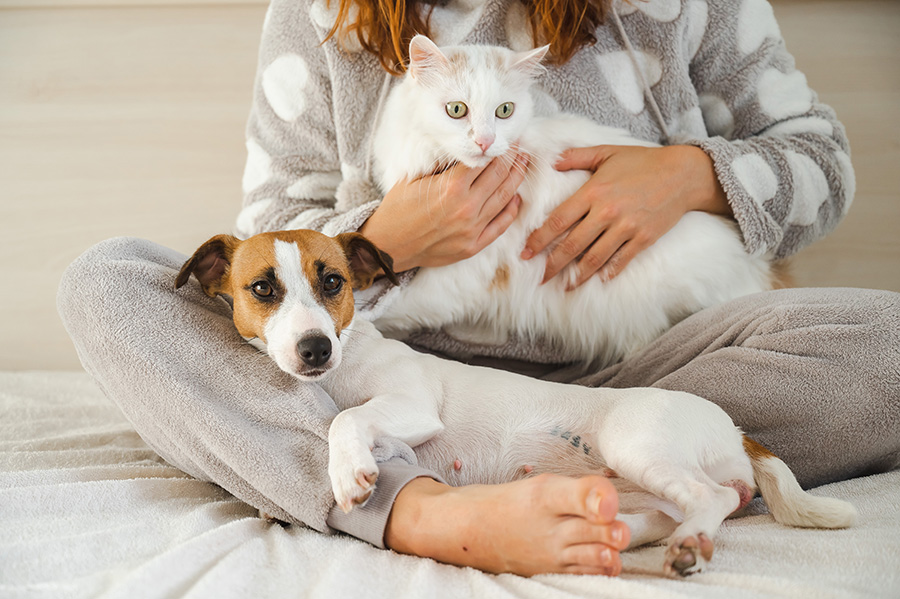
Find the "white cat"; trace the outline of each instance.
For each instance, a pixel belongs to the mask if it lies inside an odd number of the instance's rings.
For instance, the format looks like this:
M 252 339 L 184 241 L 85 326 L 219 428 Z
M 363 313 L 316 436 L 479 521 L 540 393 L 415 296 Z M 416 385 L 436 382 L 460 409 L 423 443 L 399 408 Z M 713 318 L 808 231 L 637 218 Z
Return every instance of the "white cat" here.
M 456 161 L 475 168 L 509 152 L 515 143 L 531 157 L 526 179 L 518 190 L 523 202 L 518 217 L 505 233 L 475 256 L 448 266 L 422 268 L 407 287 L 392 291 L 374 324 L 387 335 L 401 338 L 413 331 L 444 329 L 449 335 L 469 342 L 504 344 L 512 334 L 520 341 L 548 342 L 561 361 L 580 361 L 600 368 L 638 351 L 679 320 L 699 310 L 747 294 L 772 288 L 771 267 L 765 258 L 747 255 L 735 224 L 704 212 L 689 212 L 655 244 L 638 254 L 618 276 L 606 283 L 596 276 L 575 290 L 566 292 L 571 267 L 541 287 L 545 261 L 540 255 L 526 262 L 519 258 L 529 233 L 543 224 L 550 211 L 574 193 L 590 177 L 587 171 L 557 172 L 552 166 L 565 149 L 606 144 L 656 146 L 578 116 L 561 113 L 547 117 L 535 115 L 531 84 L 542 71 L 540 63 L 548 47 L 519 54 L 501 47 L 465 46 L 440 49 L 425 36 L 416 36 L 410 44 L 410 71 L 388 96 L 374 139 L 375 169 L 383 193 L 403 178 L 415 179 Z

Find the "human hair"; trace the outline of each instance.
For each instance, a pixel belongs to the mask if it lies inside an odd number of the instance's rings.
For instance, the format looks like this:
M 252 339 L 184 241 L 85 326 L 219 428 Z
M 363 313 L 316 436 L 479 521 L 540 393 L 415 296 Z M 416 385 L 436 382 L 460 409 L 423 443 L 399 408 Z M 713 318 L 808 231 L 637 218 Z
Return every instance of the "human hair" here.
M 330 3 L 339 2 L 335 23 L 325 40 L 337 35 L 341 42 L 354 35 L 363 48 L 377 57 L 383 68 L 395 75 L 403 75 L 408 61 L 408 44 L 416 34 L 430 35 L 429 19 L 435 4 L 421 0 L 326 0 Z M 527 12 L 535 45 L 550 44 L 548 62 L 555 64 L 563 64 L 579 50 L 596 42 L 594 32 L 608 14 L 612 0 L 522 0 Z

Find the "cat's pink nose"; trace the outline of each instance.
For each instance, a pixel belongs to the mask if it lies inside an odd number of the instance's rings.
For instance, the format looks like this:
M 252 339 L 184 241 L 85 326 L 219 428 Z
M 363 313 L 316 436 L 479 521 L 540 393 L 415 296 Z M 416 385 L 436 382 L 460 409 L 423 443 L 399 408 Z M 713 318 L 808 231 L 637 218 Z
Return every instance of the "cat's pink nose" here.
M 495 136 L 483 136 L 475 139 L 476 144 L 482 149 L 482 153 L 487 153 L 486 152 L 491 146 L 495 140 Z

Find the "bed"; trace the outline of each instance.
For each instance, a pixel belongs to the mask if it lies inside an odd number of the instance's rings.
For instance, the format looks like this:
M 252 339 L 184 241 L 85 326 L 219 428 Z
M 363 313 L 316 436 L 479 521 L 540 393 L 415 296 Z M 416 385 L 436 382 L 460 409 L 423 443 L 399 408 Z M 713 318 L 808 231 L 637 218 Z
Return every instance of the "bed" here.
M 197 481 L 166 463 L 146 446 L 117 408 L 103 396 L 87 375 L 80 372 L 9 372 L 0 374 L 0 598 L 191 598 L 388 597 L 592 598 L 805 597 L 900 597 L 900 470 L 821 487 L 812 492 L 850 500 L 860 512 L 859 524 L 852 529 L 835 531 L 789 529 L 775 523 L 757 499 L 747 517 L 726 521 L 718 535 L 716 554 L 707 571 L 684 580 L 669 580 L 656 575 L 664 549 L 658 545 L 625 553 L 622 577 L 547 575 L 527 579 L 512 575 L 491 575 L 379 549 L 344 535 L 326 536 L 300 526 L 285 527 L 258 518 L 255 510 L 213 484 Z

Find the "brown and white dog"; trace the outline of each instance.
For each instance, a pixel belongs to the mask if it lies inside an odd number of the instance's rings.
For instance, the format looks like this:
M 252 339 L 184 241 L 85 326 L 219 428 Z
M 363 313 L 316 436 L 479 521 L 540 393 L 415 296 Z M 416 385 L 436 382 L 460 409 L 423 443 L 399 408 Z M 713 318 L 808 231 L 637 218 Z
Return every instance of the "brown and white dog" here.
M 355 316 L 352 287 L 366 288 L 380 270 L 396 283 L 390 259 L 360 234 L 350 233 L 331 238 L 313 231 L 298 230 L 257 235 L 244 241 L 224 234 L 206 241 L 184 265 L 175 282 L 181 288 L 193 273 L 209 296 L 223 294 L 233 298 L 234 322 L 240 334 L 266 350 L 284 372 L 322 387 L 342 410 L 331 424 L 329 472 L 337 505 L 348 511 L 371 496 L 379 470 L 370 450 L 379 437 L 395 437 L 415 448 L 420 464 L 441 474 L 449 484 L 497 483 L 545 472 L 573 475 L 613 471 L 620 496 L 620 518 L 631 528 L 631 547 L 668 538 L 664 573 L 685 575 L 700 571 L 712 553 L 712 539 L 724 519 L 748 503 L 759 489 L 776 521 L 802 527 L 838 528 L 851 526 L 857 513 L 849 503 L 804 493 L 784 462 L 745 436 L 717 405 L 691 394 L 650 388 L 628 389 L 591 388 L 547 382 L 497 370 L 467 365 L 416 352 L 400 341 L 385 339 L 370 322 Z

